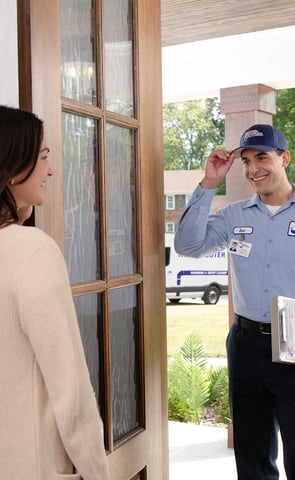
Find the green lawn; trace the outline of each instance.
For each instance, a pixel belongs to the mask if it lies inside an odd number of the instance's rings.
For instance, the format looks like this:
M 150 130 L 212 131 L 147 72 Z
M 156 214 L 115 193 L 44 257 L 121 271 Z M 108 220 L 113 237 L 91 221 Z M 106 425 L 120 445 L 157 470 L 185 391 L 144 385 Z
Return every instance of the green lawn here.
M 167 304 L 167 334 L 168 354 L 176 353 L 182 345 L 186 337 L 193 331 L 197 332 L 202 342 L 207 357 L 226 357 L 225 344 L 226 337 L 228 330 L 228 304 L 205 305 L 193 303 L 189 304 L 180 303 L 176 305 L 171 305 Z

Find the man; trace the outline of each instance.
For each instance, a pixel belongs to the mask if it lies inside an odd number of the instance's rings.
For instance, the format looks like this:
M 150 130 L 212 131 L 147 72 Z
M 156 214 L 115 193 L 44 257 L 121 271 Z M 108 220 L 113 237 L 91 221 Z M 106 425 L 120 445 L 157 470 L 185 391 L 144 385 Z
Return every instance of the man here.
M 281 431 L 284 453 L 284 464 L 288 480 L 295 480 L 295 366 L 272 362 L 271 349 L 271 298 L 280 295 L 295 298 L 295 233 L 293 227 L 295 220 L 295 202 L 294 187 L 289 183 L 286 173 L 286 168 L 290 161 L 290 154 L 285 136 L 271 125 L 257 124 L 247 129 L 241 137 L 240 146 L 231 152 L 218 150 L 210 154 L 207 161 L 204 177 L 193 193 L 190 201 L 182 215 L 175 238 L 175 248 L 178 253 L 189 256 L 198 257 L 228 247 L 231 266 L 233 301 L 235 317 L 227 339 L 227 346 L 229 377 L 229 392 L 234 434 L 234 449 L 239 480 L 278 480 L 279 475 L 276 463 L 278 448 L 278 431 Z M 246 178 L 251 184 L 256 194 L 251 198 L 229 204 L 212 215 L 208 213 L 217 186 L 227 173 L 238 156 L 240 156 Z

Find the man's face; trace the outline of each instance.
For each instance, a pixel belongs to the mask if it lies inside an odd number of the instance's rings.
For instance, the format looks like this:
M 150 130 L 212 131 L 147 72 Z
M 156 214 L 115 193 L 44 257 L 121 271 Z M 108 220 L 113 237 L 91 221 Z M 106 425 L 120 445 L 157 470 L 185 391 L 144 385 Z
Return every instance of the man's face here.
M 244 172 L 245 176 L 256 192 L 260 195 L 271 195 L 281 188 L 282 180 L 286 179 L 285 169 L 290 161 L 290 153 L 287 151 L 280 155 L 275 151 L 263 152 L 259 150 L 246 149 L 241 152 L 241 157 L 244 167 Z

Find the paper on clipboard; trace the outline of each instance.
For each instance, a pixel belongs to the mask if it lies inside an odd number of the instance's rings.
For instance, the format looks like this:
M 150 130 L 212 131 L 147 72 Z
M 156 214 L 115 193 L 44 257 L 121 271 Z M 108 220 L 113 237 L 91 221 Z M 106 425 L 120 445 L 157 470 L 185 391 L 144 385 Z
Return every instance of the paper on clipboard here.
M 289 363 L 295 363 L 295 299 L 281 296 L 272 298 L 271 303 L 271 319 L 272 341 L 272 362 Z

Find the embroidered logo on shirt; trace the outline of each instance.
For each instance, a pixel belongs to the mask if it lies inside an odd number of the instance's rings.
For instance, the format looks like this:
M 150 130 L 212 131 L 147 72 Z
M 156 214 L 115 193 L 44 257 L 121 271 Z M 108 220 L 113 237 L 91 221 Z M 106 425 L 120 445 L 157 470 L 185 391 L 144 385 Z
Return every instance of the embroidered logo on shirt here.
M 291 221 L 289 224 L 288 231 L 288 235 L 291 236 L 295 236 L 295 221 Z

